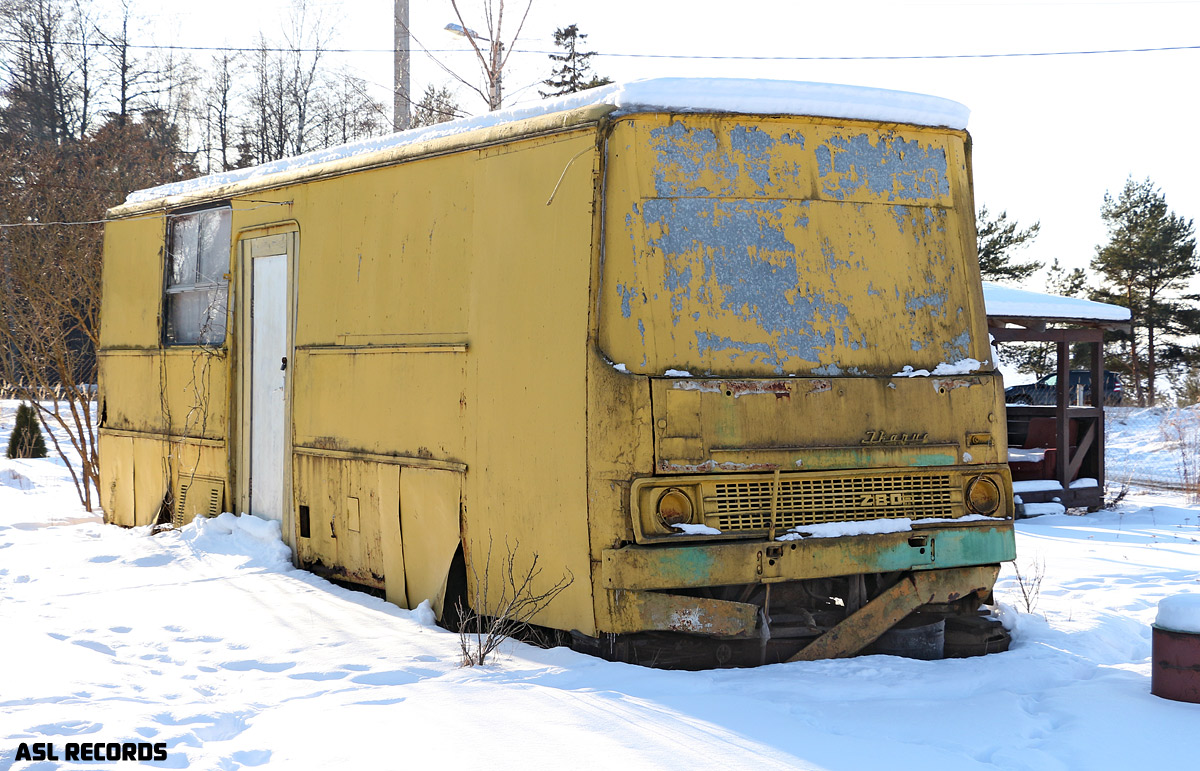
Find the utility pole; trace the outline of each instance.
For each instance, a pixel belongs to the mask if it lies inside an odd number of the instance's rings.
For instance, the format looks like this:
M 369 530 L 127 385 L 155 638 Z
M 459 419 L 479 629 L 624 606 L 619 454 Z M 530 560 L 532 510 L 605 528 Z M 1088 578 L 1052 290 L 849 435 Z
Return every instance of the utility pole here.
M 395 26 L 394 43 L 394 100 L 393 123 L 394 131 L 403 131 L 411 126 L 410 109 L 410 47 L 409 24 L 409 0 L 395 0 L 394 7 Z

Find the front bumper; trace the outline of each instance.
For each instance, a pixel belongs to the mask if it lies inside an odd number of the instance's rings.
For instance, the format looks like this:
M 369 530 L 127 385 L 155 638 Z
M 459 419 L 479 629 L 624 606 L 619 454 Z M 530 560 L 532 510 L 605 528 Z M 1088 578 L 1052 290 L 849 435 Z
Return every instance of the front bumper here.
M 675 631 L 718 636 L 742 636 L 753 631 L 756 609 L 751 605 L 671 594 L 662 590 L 772 583 L 898 571 L 923 571 L 994 564 L 1015 559 L 1015 538 L 1012 522 L 929 527 L 905 532 L 833 538 L 814 538 L 782 542 L 758 541 L 726 542 L 672 546 L 628 546 L 604 551 L 600 582 L 610 593 L 612 615 L 605 632 Z

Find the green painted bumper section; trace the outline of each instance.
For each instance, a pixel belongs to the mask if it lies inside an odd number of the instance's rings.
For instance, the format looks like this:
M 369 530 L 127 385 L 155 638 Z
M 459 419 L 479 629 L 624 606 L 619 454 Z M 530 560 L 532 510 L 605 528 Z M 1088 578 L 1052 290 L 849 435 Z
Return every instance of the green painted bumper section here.
M 1012 523 L 981 526 L 951 526 L 919 529 L 908 532 L 829 538 L 811 538 L 798 541 L 732 541 L 674 546 L 632 546 L 603 551 L 602 579 L 605 588 L 648 590 L 765 583 L 893 571 L 924 570 L 994 564 L 1015 559 L 1015 537 Z

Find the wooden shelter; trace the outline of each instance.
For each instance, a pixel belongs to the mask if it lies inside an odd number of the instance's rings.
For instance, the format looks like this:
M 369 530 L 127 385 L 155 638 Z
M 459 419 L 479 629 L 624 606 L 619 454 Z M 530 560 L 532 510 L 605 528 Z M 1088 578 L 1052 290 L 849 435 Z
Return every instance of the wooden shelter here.
M 984 283 L 984 293 L 989 330 L 995 342 L 1053 342 L 1057 348 L 1056 404 L 1035 406 L 1006 405 L 1011 467 L 1014 472 L 1014 490 L 1024 503 L 1058 502 L 1067 507 L 1080 507 L 1095 510 L 1102 504 L 1104 485 L 1104 401 L 1103 339 L 1105 330 L 1129 329 L 1130 311 L 1124 307 Z M 1084 342 L 1091 347 L 1091 393 L 1073 393 L 1070 388 L 1070 345 Z M 1028 479 L 1031 460 L 1040 458 L 1042 466 L 1035 479 Z

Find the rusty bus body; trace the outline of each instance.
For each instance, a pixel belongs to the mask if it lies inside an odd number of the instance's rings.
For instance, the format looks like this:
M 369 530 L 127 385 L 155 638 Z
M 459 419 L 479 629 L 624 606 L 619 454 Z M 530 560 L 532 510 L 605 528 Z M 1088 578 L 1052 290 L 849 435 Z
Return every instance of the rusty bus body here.
M 633 661 L 699 666 L 854 654 L 914 610 L 972 617 L 1014 548 L 1001 380 L 991 361 L 975 251 L 969 139 L 964 130 L 873 119 L 625 107 L 601 99 L 546 114 L 306 164 L 143 193 L 111 212 L 106 238 L 101 366 L 101 495 L 108 521 L 131 526 L 234 509 L 277 520 L 298 564 L 411 608 L 427 599 L 442 618 L 460 589 L 487 613 L 502 587 L 494 568 L 506 552 L 523 568 L 538 556 L 537 592 L 570 575 L 572 583 L 532 620 L 571 635 L 575 647 Z

